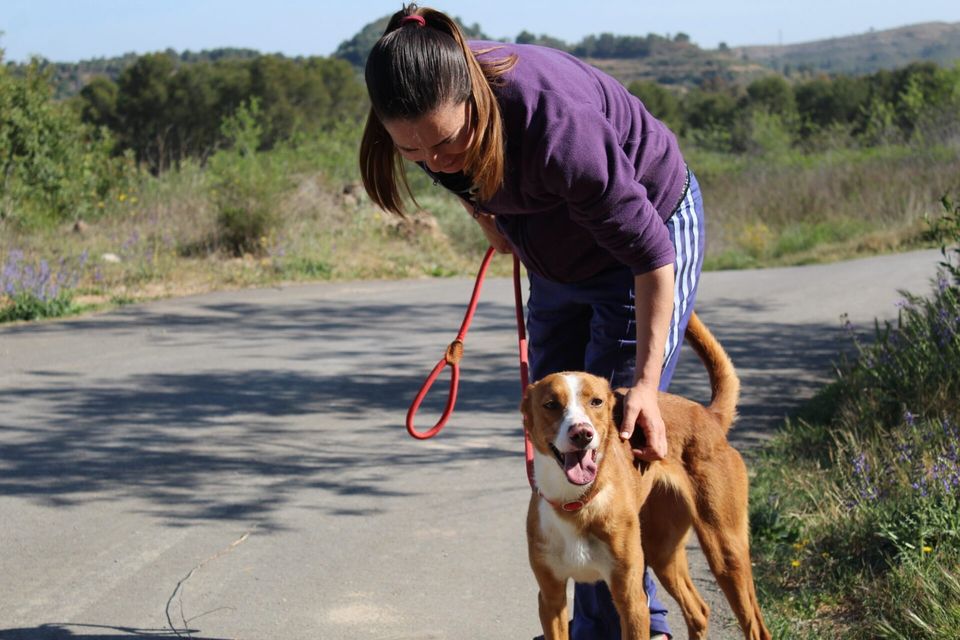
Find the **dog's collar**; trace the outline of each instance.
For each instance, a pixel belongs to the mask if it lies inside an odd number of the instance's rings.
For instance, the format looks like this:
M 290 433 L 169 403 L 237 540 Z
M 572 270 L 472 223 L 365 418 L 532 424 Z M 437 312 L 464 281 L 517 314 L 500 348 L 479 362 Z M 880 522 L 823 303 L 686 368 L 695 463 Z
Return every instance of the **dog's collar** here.
M 567 512 L 574 512 L 578 511 L 587 505 L 597 493 L 596 489 L 596 482 L 587 493 L 579 499 L 574 501 L 562 502 L 553 501 L 543 494 L 541 490 L 537 489 L 537 492 L 540 497 L 556 509 Z

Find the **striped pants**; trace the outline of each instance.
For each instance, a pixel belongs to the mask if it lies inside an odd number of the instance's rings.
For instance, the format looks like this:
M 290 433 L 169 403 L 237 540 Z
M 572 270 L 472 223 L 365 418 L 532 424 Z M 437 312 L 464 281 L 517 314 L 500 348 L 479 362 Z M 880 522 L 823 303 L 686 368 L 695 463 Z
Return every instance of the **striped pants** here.
M 538 380 L 551 373 L 567 370 L 584 370 L 608 379 L 614 387 L 631 386 L 634 380 L 636 338 L 633 275 L 628 268 L 605 272 L 579 283 L 555 283 L 531 273 L 527 324 L 529 335 L 529 352 L 531 379 Z M 667 390 L 677 363 L 684 333 L 693 309 L 703 260 L 705 239 L 702 200 L 698 183 L 691 172 L 689 187 L 680 205 L 666 223 L 676 250 L 674 300 L 674 310 L 665 350 L 660 389 Z M 573 640 L 620 640 L 619 621 L 607 587 L 603 582 L 594 584 L 577 584 L 575 588 L 574 617 L 570 633 Z M 666 610 L 657 598 L 655 585 L 647 570 L 645 580 L 651 613 L 651 633 L 670 634 L 666 620 Z

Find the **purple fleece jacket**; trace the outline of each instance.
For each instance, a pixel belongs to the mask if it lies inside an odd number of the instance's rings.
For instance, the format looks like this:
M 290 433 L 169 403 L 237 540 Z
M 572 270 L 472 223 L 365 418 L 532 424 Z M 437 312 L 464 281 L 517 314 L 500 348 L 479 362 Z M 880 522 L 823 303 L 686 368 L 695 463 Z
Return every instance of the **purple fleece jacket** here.
M 675 252 L 664 223 L 680 203 L 687 183 L 686 166 L 673 133 L 645 109 L 644 105 L 617 80 L 563 52 L 546 47 L 474 41 L 469 44 L 481 60 L 516 54 L 518 63 L 493 88 L 500 105 L 506 137 L 506 163 L 503 187 L 488 201 L 478 203 L 481 209 L 496 214 L 497 224 L 511 242 L 524 264 L 532 271 L 557 282 L 577 282 L 622 263 L 638 275 L 675 261 Z M 454 176 L 435 175 L 445 185 L 456 190 Z

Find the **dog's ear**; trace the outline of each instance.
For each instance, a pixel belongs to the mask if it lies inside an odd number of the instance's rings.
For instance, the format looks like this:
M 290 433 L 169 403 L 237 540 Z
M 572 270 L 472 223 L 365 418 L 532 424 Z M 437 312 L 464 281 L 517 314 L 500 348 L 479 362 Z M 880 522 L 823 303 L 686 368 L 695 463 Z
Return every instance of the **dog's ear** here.
M 531 418 L 532 414 L 530 409 L 532 392 L 535 384 L 529 384 L 524 391 L 520 407 L 524 426 L 529 428 L 528 422 Z

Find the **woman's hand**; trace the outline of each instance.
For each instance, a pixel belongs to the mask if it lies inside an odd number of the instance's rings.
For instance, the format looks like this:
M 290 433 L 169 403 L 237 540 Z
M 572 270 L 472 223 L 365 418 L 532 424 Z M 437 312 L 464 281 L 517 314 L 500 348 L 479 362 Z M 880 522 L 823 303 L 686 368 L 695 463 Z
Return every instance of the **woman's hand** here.
M 504 235 L 500 232 L 496 225 L 495 216 L 492 214 L 476 211 L 472 205 L 463 200 L 460 201 L 469 214 L 477 221 L 490 245 L 500 254 L 508 254 L 512 253 L 511 245 Z
M 637 425 L 642 429 L 645 439 L 645 446 L 640 449 L 632 449 L 634 456 L 647 461 L 653 461 L 665 459 L 667 452 L 667 443 L 664 423 L 658 405 L 658 392 L 656 388 L 640 383 L 629 389 L 623 401 L 623 421 L 620 428 L 621 436 L 624 440 L 629 440 Z
M 664 423 L 658 405 L 658 392 L 667 336 L 673 313 L 673 293 L 674 269 L 672 263 L 635 277 L 634 283 L 637 333 L 636 368 L 635 380 L 624 400 L 624 416 L 620 431 L 623 439 L 629 439 L 638 425 L 645 435 L 645 445 L 639 449 L 634 449 L 634 456 L 647 461 L 661 460 L 667 456 L 667 443 Z

